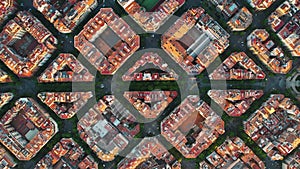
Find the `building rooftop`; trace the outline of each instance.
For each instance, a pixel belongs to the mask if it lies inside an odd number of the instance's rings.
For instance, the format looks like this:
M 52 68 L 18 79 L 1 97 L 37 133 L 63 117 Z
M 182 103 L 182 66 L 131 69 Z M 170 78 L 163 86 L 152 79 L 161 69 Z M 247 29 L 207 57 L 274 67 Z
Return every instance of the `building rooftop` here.
M 183 100 L 179 106 L 173 110 L 171 114 L 164 119 L 161 123 L 161 133 L 166 139 L 169 142 L 186 158 L 195 158 L 202 152 L 215 142 L 218 137 L 225 132 L 224 127 L 224 121 L 210 108 L 208 104 L 201 100 L 198 96 L 194 95 L 190 95 L 184 100 Z
M 162 48 L 190 75 L 200 74 L 203 70 L 211 64 L 219 54 L 223 53 L 225 49 L 229 46 L 229 41 L 228 39 L 230 35 L 215 21 L 209 16 L 210 15 L 205 14 L 205 10 L 201 8 L 194 8 L 189 10 L 180 17 L 174 24 L 162 37 Z
M 243 31 L 247 29 L 252 23 L 253 19 L 252 17 L 252 13 L 245 7 L 244 7 L 240 9 L 238 13 L 233 16 L 227 23 L 231 28 L 234 31 Z
M 17 164 L 14 159 L 5 149 L 5 148 L 0 145 L 0 168 L 5 169 L 10 169 L 14 168 Z
M 8 16 L 15 12 L 17 8 L 16 7 L 17 5 L 16 0 L 1 0 L 0 5 L 0 24 L 5 20 L 6 20 Z
M 269 38 L 269 33 L 264 29 L 255 29 L 247 38 L 247 44 L 251 51 L 258 56 L 261 61 L 272 71 L 275 73 L 282 74 L 286 74 L 292 69 L 292 65 L 293 61 L 288 58 L 284 53 L 281 47 L 275 46 L 275 43 L 270 39 Z
M 27 161 L 33 158 L 46 144 L 58 131 L 58 127 L 55 121 L 50 117 L 48 113 L 37 104 L 33 99 L 29 98 L 20 98 L 15 104 L 15 106 L 8 111 L 0 120 L 0 142 L 13 154 L 20 160 Z
M 0 35 L 0 58 L 6 65 L 9 68 L 17 75 L 20 77 L 31 77 L 38 68 L 44 64 L 46 60 L 50 57 L 52 52 L 56 49 L 57 40 L 47 28 L 36 18 L 30 13 L 26 11 L 20 11 L 14 19 L 9 21 L 4 27 Z
M 12 82 L 12 81 L 11 77 L 6 73 L 8 72 L 6 72 L 0 68 L 0 83 L 3 83 Z
M 153 137 L 154 138 L 144 138 L 137 146 L 133 148 L 129 154 L 121 161 L 120 161 L 118 165 L 118 169 L 127 169 L 146 168 L 165 168 L 168 166 L 172 169 L 180 169 L 181 165 L 172 154 L 170 154 L 166 148 L 159 142 L 157 138 Z
M 139 124 L 135 122 L 136 120 L 134 116 L 112 95 L 108 95 L 103 98 L 80 119 L 77 126 L 80 136 L 89 146 L 97 155 L 102 161 L 110 161 L 114 160 L 119 153 L 126 148 L 130 140 L 140 131 Z
M 284 21 L 280 19 L 282 18 L 280 17 L 286 16 L 288 14 L 292 14 L 292 12 L 293 12 L 291 3 L 288 2 L 290 1 L 285 1 L 273 12 L 272 13 L 268 18 L 268 23 L 275 32 L 276 32 L 284 25 Z
M 13 93 L 8 92 L 6 93 L 0 93 L 0 109 L 5 105 L 11 100 L 12 100 L 13 96 L 14 96 Z
M 98 169 L 98 165 L 91 156 L 86 154 L 83 149 L 83 148 L 78 145 L 72 138 L 63 138 L 55 145 L 54 145 L 53 149 L 47 154 L 36 164 L 35 169 L 57 168 L 67 168 L 71 169 L 75 166 L 79 168 L 80 169 Z
M 247 168 L 249 167 L 253 169 L 264 169 L 266 168 L 264 162 L 257 157 L 254 153 L 243 141 L 243 140 L 238 137 L 233 137 L 235 138 L 227 138 L 223 144 L 216 148 L 216 150 L 208 156 L 207 156 L 205 161 L 200 162 L 200 169 L 226 168 L 234 169 L 237 168 Z
M 282 169 L 298 169 L 300 166 L 300 152 L 299 147 L 295 152 L 291 154 L 284 160 L 282 165 Z
M 243 52 L 234 52 L 236 53 L 232 53 L 229 57 L 224 60 L 222 64 L 217 67 L 209 76 L 210 79 L 215 80 L 237 80 L 258 79 L 264 79 L 266 76 L 262 69 L 250 58 Z
M 128 91 L 124 93 L 124 96 L 133 106 L 136 109 L 146 118 L 157 118 L 165 109 L 177 96 L 178 95 L 176 91 Z
M 226 19 L 232 17 L 239 9 L 237 4 L 232 0 L 225 0 L 227 1 L 221 0 L 210 0 L 210 2 L 211 2 L 216 6 L 217 10 L 218 11 L 222 12 L 222 13 L 225 17 Z
M 139 36 L 135 33 L 125 21 L 115 14 L 112 8 L 101 8 L 99 12 L 85 25 L 83 30 L 75 37 L 74 45 L 89 62 L 102 74 L 107 75 L 111 75 L 115 73 L 119 68 L 140 46 L 140 40 Z
M 97 0 L 76 0 L 70 1 L 50 0 L 52 1 L 46 0 L 34 0 L 33 5 L 38 11 L 42 13 L 47 20 L 52 23 L 57 30 L 63 33 L 71 33 L 74 29 L 91 11 L 97 7 Z
M 233 89 L 231 90 L 212 90 L 208 91 L 208 96 L 209 96 L 230 116 L 236 116 L 234 117 L 240 116 L 246 112 L 250 107 L 253 102 L 257 100 L 262 96 L 264 92 L 261 90 L 241 90 Z
M 292 18 L 289 22 L 287 22 L 284 26 L 277 34 L 279 37 L 287 47 L 290 51 L 293 56 L 300 56 L 300 23 L 299 25 L 300 17 L 300 9 Z
M 168 66 L 168 65 L 158 54 L 150 52 L 147 52 L 138 60 L 136 62 L 121 78 L 125 81 L 159 81 L 174 80 L 178 80 L 178 76 L 175 71 Z
M 291 100 L 283 95 L 279 94 L 274 94 L 253 114 L 244 123 L 244 130 L 259 147 L 263 149 L 272 160 L 281 160 L 295 149 L 297 148 L 300 143 L 299 130 L 299 118 L 300 112 L 297 106 L 293 104 Z
M 290 51 L 293 56 L 300 56 L 300 35 L 299 37 L 300 30 L 300 26 L 299 22 L 300 18 L 300 4 L 298 1 L 298 5 L 295 1 L 291 0 L 289 1 L 285 1 L 268 17 L 268 23 L 271 27 L 274 32 L 276 32 L 279 37 L 285 45 Z
M 42 83 L 55 82 L 92 82 L 95 78 L 95 76 L 90 73 L 90 72 L 74 55 L 66 53 L 62 53 L 56 58 L 42 74 L 38 77 L 38 81 Z
M 151 11 L 145 11 L 147 10 L 136 1 L 138 0 L 118 0 L 118 2 L 124 9 L 129 15 L 131 17 L 147 32 L 155 32 L 159 29 L 161 25 L 163 25 L 165 21 L 169 18 L 185 3 L 185 0 L 161 0 L 155 5 Z
M 299 11 L 300 9 L 300 1 L 298 0 L 289 0 L 294 6 L 295 4 L 295 8 L 296 6 Z
M 41 100 L 44 103 L 50 108 L 62 119 L 69 119 L 71 118 L 78 113 L 81 109 L 81 108 L 85 106 L 89 99 L 91 99 L 93 96 L 92 92 L 43 92 L 38 94 L 38 96 Z
M 257 10 L 264 10 L 270 7 L 276 0 L 247 0 L 251 6 Z

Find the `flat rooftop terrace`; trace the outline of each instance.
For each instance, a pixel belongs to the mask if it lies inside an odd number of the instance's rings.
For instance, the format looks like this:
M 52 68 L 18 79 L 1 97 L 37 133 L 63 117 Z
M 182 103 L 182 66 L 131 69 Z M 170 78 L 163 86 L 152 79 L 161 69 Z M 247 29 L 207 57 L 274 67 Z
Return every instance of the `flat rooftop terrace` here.
M 19 39 L 15 39 L 17 40 L 10 44 L 8 46 L 15 51 L 21 56 L 24 58 L 25 58 L 30 54 L 31 54 L 34 49 L 35 49 L 37 45 L 39 45 L 38 41 L 31 35 L 27 32 Z
M 109 47 L 113 48 L 117 43 L 121 41 L 121 38 L 109 27 L 107 27 L 99 37 L 100 38 L 106 42 L 106 45 L 107 43 Z
M 107 27 L 100 35 L 98 38 L 97 37 L 93 43 L 96 47 L 102 51 L 104 55 L 106 55 L 116 46 L 122 41 L 120 37 L 109 27 Z

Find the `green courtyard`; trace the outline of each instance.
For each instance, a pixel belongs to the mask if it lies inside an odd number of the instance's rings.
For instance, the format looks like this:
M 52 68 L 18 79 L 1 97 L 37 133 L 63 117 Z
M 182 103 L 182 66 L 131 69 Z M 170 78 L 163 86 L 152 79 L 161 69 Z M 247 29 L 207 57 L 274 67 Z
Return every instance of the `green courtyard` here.
M 151 11 L 151 9 L 152 9 L 162 0 L 136 0 L 137 3 L 146 9 L 146 11 Z

